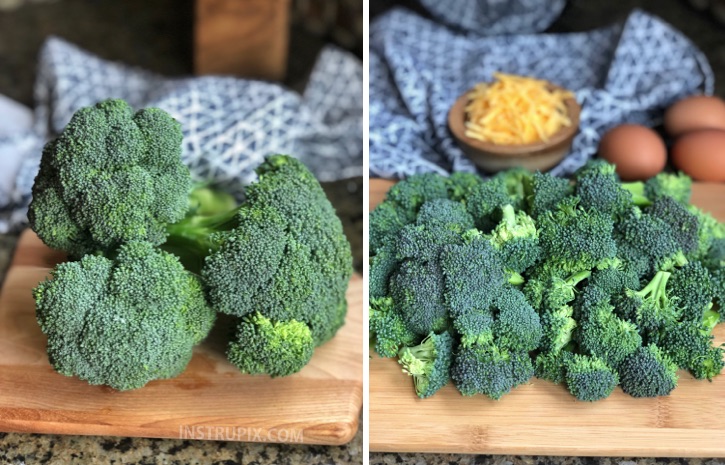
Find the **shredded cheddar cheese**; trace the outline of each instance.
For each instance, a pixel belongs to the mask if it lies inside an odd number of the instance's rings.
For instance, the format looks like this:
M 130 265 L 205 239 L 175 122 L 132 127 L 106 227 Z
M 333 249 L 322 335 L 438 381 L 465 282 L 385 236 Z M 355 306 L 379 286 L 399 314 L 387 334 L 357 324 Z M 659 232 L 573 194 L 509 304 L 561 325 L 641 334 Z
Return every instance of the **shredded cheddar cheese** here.
M 495 80 L 492 84 L 483 83 L 477 84 L 469 94 L 469 101 L 466 107 L 465 135 L 470 138 L 501 145 L 515 145 L 546 141 L 563 127 L 569 127 L 571 123 L 565 103 L 566 99 L 573 97 L 572 92 L 549 88 L 547 81 L 520 76 L 498 73 L 494 73 Z

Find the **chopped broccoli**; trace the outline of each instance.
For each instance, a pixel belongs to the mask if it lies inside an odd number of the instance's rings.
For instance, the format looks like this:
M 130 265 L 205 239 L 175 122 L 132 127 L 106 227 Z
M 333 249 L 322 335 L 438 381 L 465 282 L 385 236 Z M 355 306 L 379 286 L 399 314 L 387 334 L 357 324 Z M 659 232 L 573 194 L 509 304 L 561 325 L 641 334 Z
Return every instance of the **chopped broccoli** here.
M 502 209 L 502 219 L 491 233 L 491 243 L 500 252 L 503 262 L 507 268 L 519 273 L 534 265 L 539 260 L 541 252 L 538 235 L 533 219 L 523 211 L 515 212 L 513 205 L 505 205 Z
M 407 326 L 416 334 L 425 335 L 431 332 L 441 332 L 447 329 L 449 325 L 449 313 L 443 298 L 444 286 L 443 272 L 437 262 L 421 262 L 413 260 L 409 260 L 402 263 L 391 279 L 390 286 L 390 293 L 395 305 L 399 310 Z
M 471 194 L 484 182 L 483 178 L 474 173 L 464 172 L 455 172 L 448 177 L 445 181 L 448 191 L 448 196 L 451 200 L 466 203 Z
M 670 280 L 671 273 L 660 270 L 648 284 L 638 291 L 628 289 L 615 300 L 618 314 L 622 317 L 634 323 L 643 332 L 652 331 L 673 323 L 678 320 L 681 315 L 678 298 L 672 298 L 666 286 Z
M 670 197 L 685 205 L 689 203 L 691 195 L 692 179 L 688 176 L 680 172 L 676 173 L 668 173 L 662 172 L 644 182 L 644 195 L 652 201 L 654 201 L 665 196 Z
M 687 208 L 698 220 L 698 249 L 694 256 L 702 257 L 707 255 L 714 240 L 725 238 L 725 224 L 721 223 L 711 215 L 692 205 Z
M 485 232 L 490 231 L 498 222 L 500 218 L 497 217 L 500 208 L 511 203 L 511 197 L 509 196 L 505 180 L 500 177 L 496 177 L 485 181 L 479 185 L 475 191 L 471 194 L 466 203 L 466 207 L 468 211 L 474 219 L 477 228 Z
M 672 232 L 673 237 L 683 252 L 687 256 L 697 256 L 699 244 L 699 237 L 698 232 L 699 222 L 697 217 L 686 209 L 687 208 L 672 198 L 665 196 L 657 199 L 647 210 L 649 214 L 664 221 Z
M 500 348 L 518 352 L 529 352 L 538 348 L 542 338 L 542 328 L 540 318 L 534 309 L 530 306 L 522 292 L 513 288 L 507 288 L 497 296 L 495 303 L 493 331 L 495 344 Z
M 416 394 L 421 398 L 430 397 L 447 384 L 450 378 L 450 368 L 452 363 L 454 339 L 449 333 L 445 332 L 439 335 L 432 333 L 425 338 L 419 345 L 412 347 L 404 347 L 399 353 L 399 362 L 403 367 L 403 371 L 413 377 Z
M 576 194 L 581 200 L 581 204 L 584 208 L 618 217 L 633 206 L 633 197 L 630 191 L 623 188 L 615 171 L 615 166 L 600 159 L 596 159 L 589 162 L 575 174 L 576 186 Z
M 403 318 L 394 306 L 392 298 L 371 298 L 369 309 L 369 321 L 370 337 L 375 339 L 375 350 L 382 357 L 391 358 L 396 356 L 401 347 L 414 344 L 418 338 L 408 327 Z
M 648 397 L 667 396 L 677 385 L 678 377 L 676 372 L 678 366 L 663 351 L 654 344 L 639 348 L 625 359 L 619 368 L 620 382 L 624 392 L 634 397 Z
M 683 251 L 675 238 L 672 230 L 665 221 L 646 213 L 633 209 L 616 225 L 616 232 L 621 242 L 630 247 L 629 253 L 634 257 L 643 256 L 648 258 L 649 269 L 653 273 L 657 271 L 669 271 L 674 267 L 683 265 L 688 262 Z M 625 262 L 629 259 L 626 255 Z
M 389 295 L 389 280 L 399 263 L 395 255 L 395 248 L 389 244 L 377 250 L 376 254 L 370 258 L 369 275 L 369 294 L 370 298 L 381 298 Z
M 305 323 L 294 320 L 284 321 L 272 321 L 258 312 L 243 316 L 238 325 L 235 337 L 230 341 L 227 350 L 227 359 L 244 373 L 255 374 L 267 374 L 273 377 L 286 376 L 300 371 L 309 361 L 314 351 L 315 343 L 309 328 Z
M 671 278 L 666 283 L 668 292 L 671 297 L 676 300 L 676 305 L 681 309 L 682 319 L 695 322 L 701 321 L 705 312 L 711 304 L 714 296 L 711 273 L 698 261 L 688 263 L 682 267 L 674 270 Z
M 589 283 L 603 290 L 611 296 L 620 295 L 624 293 L 625 289 L 635 289 L 639 288 L 640 281 L 637 274 L 623 265 L 610 267 L 603 269 L 597 269 L 592 271 Z
M 536 171 L 528 181 L 527 192 L 529 192 L 526 199 L 529 213 L 532 218 L 536 219 L 545 212 L 552 210 L 563 200 L 573 194 L 573 187 L 568 179 L 551 176 L 547 173 L 543 173 Z
M 713 347 L 711 328 L 706 328 L 702 322 L 683 321 L 664 327 L 658 332 L 652 334 L 650 340 L 663 350 L 678 367 L 687 370 L 698 379 L 711 379 L 720 373 L 725 365 L 723 361 L 723 347 Z
M 552 308 L 544 310 L 541 315 L 541 322 L 543 329 L 543 333 L 541 341 L 541 347 L 544 352 L 557 352 L 565 348 L 572 340 L 574 332 L 578 325 L 573 316 L 574 309 L 568 305 L 563 305 L 557 308 Z
M 392 244 L 396 239 L 399 231 L 406 225 L 415 221 L 415 215 L 407 210 L 401 208 L 395 203 L 389 200 L 385 200 L 372 211 L 369 216 L 369 241 L 371 253 L 375 253 L 384 246 Z
M 499 348 L 492 344 L 474 344 L 469 346 L 459 347 L 458 353 L 454 357 L 453 364 L 451 368 L 451 377 L 458 390 L 465 396 L 471 396 L 477 394 L 484 394 L 495 400 L 499 399 L 515 387 L 528 381 L 533 376 L 534 371 L 531 359 L 526 352 L 512 352 Z
M 568 350 L 560 350 L 558 351 L 547 351 L 539 353 L 536 358 L 534 364 L 536 377 L 559 384 L 564 383 L 566 374 L 566 366 L 568 362 L 575 354 Z
M 41 329 L 48 337 L 48 356 L 55 370 L 66 376 L 76 376 L 95 385 L 103 384 L 118 390 L 139 389 L 151 380 L 175 377 L 184 370 L 192 355 L 192 348 L 206 337 L 215 319 L 215 312 L 205 301 L 202 286 L 198 279 L 182 267 L 177 258 L 145 242 L 128 242 L 118 248 L 115 259 L 88 254 L 79 261 L 59 264 L 51 273 L 51 278 L 40 283 L 33 291 L 36 304 L 36 315 Z
M 610 216 L 594 211 L 587 211 L 580 207 L 578 198 L 570 197 L 558 204 L 556 211 L 549 211 L 539 218 L 539 232 L 540 242 L 544 255 L 554 261 L 561 270 L 572 273 L 591 269 L 604 259 L 611 258 L 616 255 L 616 245 L 612 237 L 613 223 Z
M 33 187 L 33 197 L 28 214 L 30 225 L 47 246 L 67 252 L 74 259 L 93 253 L 110 254 L 122 243 L 141 240 L 157 245 L 166 241 L 166 225 L 183 219 L 188 209 L 188 198 L 192 185 L 189 169 L 181 162 L 181 125 L 165 112 L 156 108 L 148 108 L 135 113 L 124 100 L 106 100 L 76 112 L 60 136 L 44 147 L 40 169 Z
M 619 382 L 619 377 L 617 373 L 601 359 L 594 356 L 579 355 L 575 354 L 566 361 L 565 366 L 565 382 L 570 393 L 580 401 L 592 402 L 606 398 L 611 394 Z
M 527 192 L 529 188 L 533 174 L 531 171 L 521 167 L 517 167 L 501 171 L 494 176 L 493 180 L 502 180 L 510 199 L 508 203 L 512 205 L 518 210 L 523 208 L 525 204 L 527 196 Z
M 424 173 L 411 176 L 393 186 L 388 193 L 386 199 L 395 203 L 405 212 L 406 216 L 415 216 L 422 205 L 430 200 L 448 198 L 448 192 L 446 180 L 447 178 L 438 174 L 430 173 Z

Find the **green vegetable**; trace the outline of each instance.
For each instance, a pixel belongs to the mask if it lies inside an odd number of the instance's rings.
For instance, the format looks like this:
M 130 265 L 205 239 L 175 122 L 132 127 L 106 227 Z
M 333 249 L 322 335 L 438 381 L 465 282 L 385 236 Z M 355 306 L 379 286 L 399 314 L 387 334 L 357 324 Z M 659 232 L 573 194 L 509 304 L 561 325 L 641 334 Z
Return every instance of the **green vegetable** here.
M 400 351 L 399 362 L 403 367 L 403 371 L 413 377 L 416 393 L 421 398 L 428 398 L 448 383 L 453 351 L 453 339 L 449 333 L 443 333 L 439 335 L 432 333 L 418 345 L 411 347 L 405 347 Z

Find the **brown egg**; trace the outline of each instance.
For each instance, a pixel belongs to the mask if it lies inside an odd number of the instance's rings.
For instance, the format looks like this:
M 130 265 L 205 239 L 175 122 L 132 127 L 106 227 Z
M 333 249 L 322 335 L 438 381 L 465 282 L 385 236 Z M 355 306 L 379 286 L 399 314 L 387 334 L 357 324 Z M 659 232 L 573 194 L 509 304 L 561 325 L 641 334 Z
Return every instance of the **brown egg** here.
M 697 181 L 725 182 L 725 131 L 707 129 L 686 134 L 679 138 L 671 148 L 671 159 L 676 168 L 681 170 Z
M 725 103 L 721 98 L 700 95 L 686 98 L 677 102 L 667 109 L 664 120 L 665 129 L 671 136 L 676 137 L 691 131 L 703 129 L 720 129 L 725 130 Z
M 616 170 L 623 181 L 645 180 L 655 175 L 664 169 L 666 162 L 666 148 L 664 142 L 656 132 L 645 126 L 630 124 L 625 124 L 616 127 L 607 132 L 602 138 L 599 145 L 599 156 L 604 159 L 616 165 Z

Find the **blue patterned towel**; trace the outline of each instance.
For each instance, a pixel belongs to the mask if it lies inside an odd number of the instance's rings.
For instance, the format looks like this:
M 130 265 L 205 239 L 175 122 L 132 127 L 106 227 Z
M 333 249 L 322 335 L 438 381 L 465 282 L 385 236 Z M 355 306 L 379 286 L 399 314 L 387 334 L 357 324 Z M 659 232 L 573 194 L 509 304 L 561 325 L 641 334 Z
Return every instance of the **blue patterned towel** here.
M 363 175 L 363 77 L 361 61 L 347 53 L 332 47 L 325 48 L 318 59 L 304 94 L 300 95 L 273 83 L 227 77 L 208 77 L 172 79 L 101 59 L 57 38 L 50 38 L 41 50 L 35 93 L 36 101 L 34 129 L 30 132 L 0 137 L 0 153 L 15 152 L 23 158 L 14 186 L 0 186 L 0 232 L 16 229 L 26 221 L 26 211 L 43 144 L 49 138 L 60 132 L 77 109 L 107 98 L 123 98 L 136 108 L 153 106 L 163 108 L 181 123 L 184 136 L 183 158 L 195 179 L 211 181 L 235 194 L 241 195 L 244 186 L 254 179 L 254 168 L 270 153 L 286 153 L 300 158 L 322 182 Z
M 475 167 L 459 148 L 448 129 L 446 120 L 448 111 L 457 98 L 476 83 L 490 80 L 495 71 L 543 78 L 574 91 L 582 107 L 580 130 L 574 140 L 571 153 L 550 172 L 556 175 L 568 175 L 580 167 L 595 153 L 599 139 L 606 130 L 625 121 L 651 125 L 659 123 L 664 108 L 681 97 L 695 93 L 712 93 L 714 77 L 706 58 L 687 38 L 659 19 L 640 11 L 634 11 L 625 22 L 586 33 L 506 35 L 487 38 L 478 34 L 458 32 L 402 9 L 395 9 L 371 24 L 370 54 L 370 176 L 401 178 L 417 173 L 432 172 L 475 171 Z

